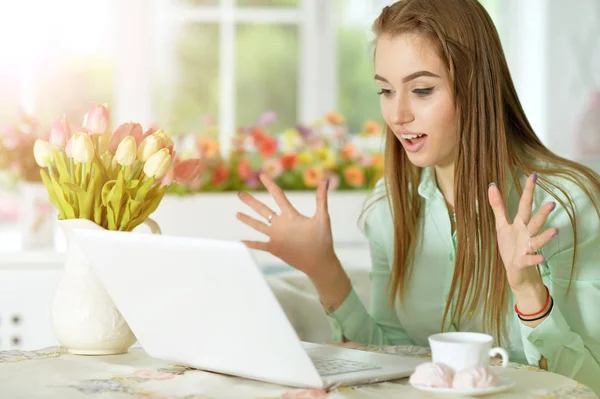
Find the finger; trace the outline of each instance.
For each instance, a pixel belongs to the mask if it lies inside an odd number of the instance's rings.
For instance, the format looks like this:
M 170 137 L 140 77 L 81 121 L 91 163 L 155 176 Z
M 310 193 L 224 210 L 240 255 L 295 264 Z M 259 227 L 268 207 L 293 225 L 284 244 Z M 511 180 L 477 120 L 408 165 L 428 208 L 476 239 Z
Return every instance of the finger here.
M 250 227 L 266 235 L 270 235 L 268 233 L 269 226 L 264 223 L 249 216 L 243 213 L 238 212 L 236 215 L 238 220 L 242 221 L 244 223 Z
M 496 225 L 496 229 L 498 230 L 508 225 L 509 223 L 507 219 L 503 200 L 500 192 L 498 188 L 495 183 L 490 183 L 488 190 L 488 197 L 490 205 L 494 213 L 495 217 Z
M 264 242 L 256 241 L 242 240 L 241 242 L 249 248 L 252 249 L 270 252 L 269 250 L 268 243 Z
M 259 177 L 261 181 L 267 189 L 274 199 L 282 212 L 286 211 L 295 212 L 295 209 L 289 201 L 279 186 L 266 174 L 261 174 Z
M 531 246 L 533 250 L 540 250 L 558 234 L 558 228 L 549 228 L 541 234 L 531 239 Z
M 240 199 L 256 212 L 260 215 L 266 219 L 268 219 L 269 215 L 276 213 L 264 204 L 256 199 L 250 194 L 246 192 L 240 192 L 238 195 Z
M 521 266 L 523 268 L 539 265 L 541 263 L 545 261 L 545 257 L 540 254 L 536 254 L 538 255 L 525 255 L 522 257 Z
M 556 202 L 551 202 L 543 205 L 536 213 L 531 219 L 527 227 L 533 236 L 538 235 L 545 223 L 550 213 L 554 210 L 556 206 Z
M 321 214 L 324 215 L 328 213 L 328 194 L 329 180 L 320 183 L 317 192 L 317 214 Z
M 533 202 L 534 194 L 535 187 L 537 179 L 537 173 L 534 173 L 528 177 L 526 181 L 524 190 L 520 200 L 517 215 L 526 224 L 530 223 Z

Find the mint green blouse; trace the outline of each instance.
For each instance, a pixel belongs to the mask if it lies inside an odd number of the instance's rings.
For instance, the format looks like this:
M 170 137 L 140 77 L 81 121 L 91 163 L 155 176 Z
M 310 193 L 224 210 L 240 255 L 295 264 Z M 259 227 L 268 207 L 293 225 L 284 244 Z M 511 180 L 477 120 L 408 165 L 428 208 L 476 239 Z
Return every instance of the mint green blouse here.
M 334 332 L 334 341 L 340 342 L 344 336 L 351 341 L 367 344 L 387 345 L 413 345 L 428 346 L 428 336 L 439 332 L 454 270 L 454 259 L 456 251 L 456 236 L 452 234 L 450 220 L 444 199 L 437 186 L 433 169 L 427 168 L 423 171 L 418 191 L 424 202 L 423 237 L 416 249 L 413 269 L 403 307 L 397 298 L 394 308 L 389 307 L 388 285 L 394 256 L 393 223 L 387 199 L 380 200 L 371 207 L 365 217 L 365 234 L 369 241 L 372 263 L 370 277 L 372 284 L 371 304 L 369 312 L 353 290 L 336 311 L 328 315 Z M 570 277 L 574 243 L 573 231 L 567 212 L 559 203 L 549 217 L 545 228 L 556 227 L 560 232 L 541 251 L 546 260 L 540 267 L 543 279 L 554 299 L 554 306 L 548 318 L 534 329 L 523 325 L 514 312 L 510 312 L 508 341 L 503 346 L 509 353 L 511 361 L 537 366 L 542 356 L 547 359 L 549 371 L 564 375 L 581 382 L 600 394 L 600 221 L 592 204 L 579 187 L 569 182 L 561 182 L 569 191 L 575 204 L 578 237 L 576 262 L 570 294 L 566 295 Z M 460 331 L 483 332 L 482 315 L 477 313 L 461 322 Z M 535 192 L 534 211 L 543 204 L 555 199 L 538 187 Z M 516 215 L 519 199 L 515 189 L 511 188 L 509 194 L 509 217 Z M 380 197 L 384 189 L 381 181 L 375 190 L 375 198 Z M 508 302 L 515 304 L 512 295 Z M 457 331 L 453 325 L 450 330 Z

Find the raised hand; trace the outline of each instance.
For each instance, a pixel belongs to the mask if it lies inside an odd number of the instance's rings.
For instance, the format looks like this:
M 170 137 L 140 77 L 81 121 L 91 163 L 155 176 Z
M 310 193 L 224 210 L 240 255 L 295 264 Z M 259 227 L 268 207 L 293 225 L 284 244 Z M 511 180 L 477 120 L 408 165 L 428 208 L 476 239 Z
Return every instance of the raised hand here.
M 489 201 L 495 215 L 497 236 L 499 251 L 506 270 L 509 284 L 514 291 L 528 284 L 539 284 L 541 280 L 534 266 L 544 261 L 544 256 L 538 253 L 552 238 L 558 234 L 558 229 L 550 228 L 545 231 L 541 232 L 548 216 L 557 204 L 553 202 L 544 204 L 535 215 L 531 217 L 537 174 L 533 173 L 527 180 L 519 204 L 518 212 L 511 224 L 507 217 L 501 193 L 494 183 L 490 184 L 488 192 Z
M 260 179 L 274 199 L 282 213 L 278 214 L 248 193 L 242 191 L 239 195 L 240 199 L 265 220 L 258 220 L 243 213 L 238 213 L 237 218 L 244 223 L 265 235 L 270 239 L 266 242 L 256 241 L 243 241 L 249 248 L 267 251 L 293 267 L 307 274 L 311 279 L 315 279 L 329 265 L 339 263 L 334 252 L 330 220 L 327 207 L 327 182 L 323 182 L 318 186 L 316 198 L 317 206 L 315 215 L 308 217 L 301 214 L 295 209 L 278 185 L 268 175 L 261 175 Z

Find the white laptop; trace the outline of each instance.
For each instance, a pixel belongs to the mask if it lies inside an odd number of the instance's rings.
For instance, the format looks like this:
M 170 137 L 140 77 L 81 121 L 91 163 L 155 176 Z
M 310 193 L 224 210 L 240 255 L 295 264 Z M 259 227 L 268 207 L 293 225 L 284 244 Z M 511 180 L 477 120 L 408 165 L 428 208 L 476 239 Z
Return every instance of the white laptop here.
M 422 359 L 375 353 L 301 342 L 248 249 L 240 242 L 210 240 L 96 230 L 76 230 L 76 239 L 93 268 L 145 351 L 153 357 L 204 370 L 297 387 L 330 389 L 335 386 L 375 382 L 409 376 L 419 364 L 424 363 Z

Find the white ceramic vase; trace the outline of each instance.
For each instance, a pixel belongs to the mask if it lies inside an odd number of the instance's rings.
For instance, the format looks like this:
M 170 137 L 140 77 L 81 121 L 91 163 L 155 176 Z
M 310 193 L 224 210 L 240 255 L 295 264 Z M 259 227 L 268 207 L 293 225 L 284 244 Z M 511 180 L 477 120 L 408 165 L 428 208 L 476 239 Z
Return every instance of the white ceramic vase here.
M 55 336 L 62 346 L 72 354 L 87 355 L 107 355 L 124 353 L 136 342 L 136 338 L 109 296 L 101 282 L 95 275 L 91 266 L 80 249 L 73 240 L 73 229 L 102 229 L 97 224 L 85 219 L 74 219 L 72 220 L 62 220 L 58 222 L 65 236 L 67 247 L 67 254 L 64 273 L 58 284 L 52 304 L 52 323 Z M 158 225 L 149 218 L 147 222 L 153 233 L 160 233 Z

